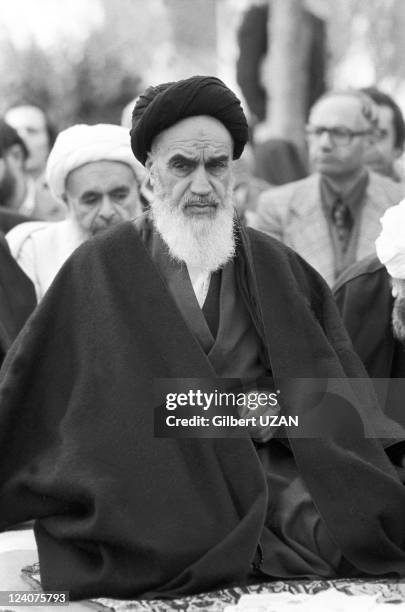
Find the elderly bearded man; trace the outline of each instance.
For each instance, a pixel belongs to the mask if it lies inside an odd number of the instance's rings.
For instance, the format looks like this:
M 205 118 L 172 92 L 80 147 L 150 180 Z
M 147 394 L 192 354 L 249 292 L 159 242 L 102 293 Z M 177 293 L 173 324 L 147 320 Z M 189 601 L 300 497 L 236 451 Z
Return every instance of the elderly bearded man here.
M 139 190 L 144 176 L 144 169 L 132 154 L 126 130 L 119 126 L 106 124 L 90 125 L 80 124 L 68 128 L 59 134 L 49 156 L 47 164 L 47 181 L 55 199 L 67 208 L 68 218 L 58 222 L 32 222 L 21 224 L 9 232 L 6 237 L 13 255 L 20 266 L 34 283 L 38 301 L 42 298 L 61 266 L 77 247 L 91 237 L 120 222 L 133 218 L 142 212 Z
M 155 193 L 150 213 L 134 223 L 128 222 L 82 245 L 68 261 L 13 348 L 2 372 L 0 426 L 1 445 L 0 528 L 34 517 L 43 588 L 69 590 L 72 598 L 100 595 L 123 597 L 171 597 L 272 578 L 405 574 L 405 491 L 386 453 L 401 462 L 404 431 L 378 411 L 366 381 L 359 380 L 362 394 L 348 405 L 339 400 L 352 385 L 345 376 L 365 376 L 343 330 L 331 294 L 319 274 L 286 246 L 254 230 L 241 228 L 235 220 L 232 205 L 232 159 L 239 158 L 247 138 L 247 123 L 238 99 L 218 78 L 195 77 L 149 88 L 135 105 L 131 138 L 133 153 L 148 169 Z M 173 391 L 182 379 L 211 380 L 213 387 L 224 379 L 277 380 L 286 413 L 298 414 L 301 423 L 317 412 L 327 429 L 327 436 L 311 436 L 308 427 L 300 438 L 284 433 L 279 438 L 246 431 L 239 438 L 153 436 L 156 381 L 168 378 Z M 296 378 L 341 379 L 338 396 L 329 404 L 316 394 L 304 402 L 299 387 L 287 381 Z M 339 422 L 339 411 L 349 417 L 349 430 Z

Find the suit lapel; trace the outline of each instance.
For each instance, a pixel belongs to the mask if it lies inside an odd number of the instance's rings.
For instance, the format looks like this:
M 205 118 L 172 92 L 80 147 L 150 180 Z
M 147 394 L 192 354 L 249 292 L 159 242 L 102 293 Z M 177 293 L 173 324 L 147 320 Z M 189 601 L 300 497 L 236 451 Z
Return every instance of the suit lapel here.
M 317 174 L 309 178 L 304 189 L 298 191 L 294 194 L 291 204 L 291 218 L 290 223 L 286 230 L 286 242 L 293 248 L 309 263 L 319 271 L 329 284 L 334 283 L 334 256 L 328 224 L 323 213 L 320 195 L 319 175 Z
M 381 226 L 380 219 L 388 206 L 386 194 L 384 193 L 379 184 L 370 173 L 370 180 L 368 185 L 360 222 L 359 236 L 356 254 L 356 260 L 359 260 L 369 255 L 374 251 L 373 244 L 381 230 Z

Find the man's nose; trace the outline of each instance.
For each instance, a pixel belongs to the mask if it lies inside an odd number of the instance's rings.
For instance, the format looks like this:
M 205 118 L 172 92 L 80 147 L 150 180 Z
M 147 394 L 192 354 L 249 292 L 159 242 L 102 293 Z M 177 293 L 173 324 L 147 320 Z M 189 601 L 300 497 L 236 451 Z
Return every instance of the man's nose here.
M 328 131 L 324 130 L 320 135 L 318 140 L 319 144 L 319 145 L 322 149 L 329 150 L 333 147 L 333 142 L 332 142 L 330 133 Z
M 103 218 L 111 218 L 115 213 L 114 205 L 110 198 L 106 195 L 104 196 L 103 196 L 98 215 Z
M 212 189 L 206 170 L 204 166 L 200 166 L 195 169 L 193 174 L 192 181 L 190 188 L 193 193 L 200 195 L 207 195 Z

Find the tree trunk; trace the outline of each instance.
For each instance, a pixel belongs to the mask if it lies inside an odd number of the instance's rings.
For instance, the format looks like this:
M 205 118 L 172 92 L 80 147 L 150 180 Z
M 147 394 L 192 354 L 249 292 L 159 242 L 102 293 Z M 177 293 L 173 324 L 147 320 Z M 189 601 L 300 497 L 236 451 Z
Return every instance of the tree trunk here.
M 305 148 L 304 133 L 309 69 L 309 54 L 311 38 L 311 25 L 308 15 L 303 8 L 303 0 L 269 0 L 269 9 L 268 38 L 270 42 L 268 60 L 264 68 L 264 83 L 268 93 L 268 101 L 266 127 L 265 131 L 267 136 L 275 138 L 281 138 L 292 141 L 303 151 Z
M 165 3 L 167 7 L 172 33 L 174 52 L 169 64 L 170 78 L 176 79 L 185 78 L 196 74 L 211 75 L 216 75 L 218 70 L 217 59 L 216 0 L 166 0 Z

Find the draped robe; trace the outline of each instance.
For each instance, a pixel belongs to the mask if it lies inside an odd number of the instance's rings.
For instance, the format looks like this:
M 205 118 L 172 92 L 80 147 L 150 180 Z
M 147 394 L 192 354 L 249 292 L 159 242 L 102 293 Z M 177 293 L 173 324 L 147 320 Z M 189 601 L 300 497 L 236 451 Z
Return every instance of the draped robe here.
M 273 503 L 283 488 L 272 487 L 263 457 L 273 446 L 269 443 L 258 450 L 248 435 L 238 439 L 173 439 L 153 437 L 153 383 L 158 378 L 215 378 L 216 372 L 185 320 L 134 225 L 128 222 L 81 246 L 64 265 L 44 299 L 16 341 L 2 369 L 0 391 L 0 529 L 34 517 L 44 590 L 69 589 L 72 598 L 107 595 L 118 597 L 173 597 L 250 581 L 253 567 L 260 567 L 263 576 L 279 576 L 279 563 L 272 540 Z M 331 294 L 320 276 L 293 251 L 257 231 L 238 229 L 235 263 L 235 285 L 264 347 L 273 376 L 286 399 L 284 409 L 304 420 L 308 407 L 288 380 L 295 377 L 335 380 L 350 391 L 350 378 L 357 378 L 362 389 L 349 409 L 368 434 L 365 438 L 333 427 L 327 437 L 288 437 L 282 442 L 279 460 L 294 461 L 293 479 L 298 475 L 344 562 L 336 569 L 342 576 L 349 570 L 362 575 L 405 574 L 405 491 L 386 453 L 402 444 L 404 429 L 383 416 L 341 324 Z M 340 405 L 321 405 L 318 409 L 330 416 Z M 289 508 L 294 498 L 281 500 Z

